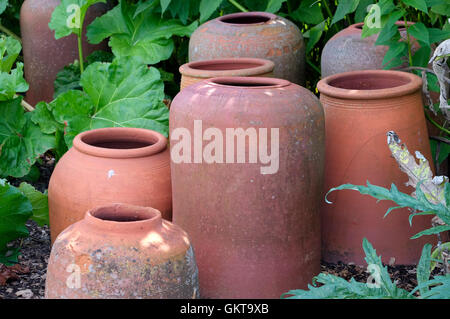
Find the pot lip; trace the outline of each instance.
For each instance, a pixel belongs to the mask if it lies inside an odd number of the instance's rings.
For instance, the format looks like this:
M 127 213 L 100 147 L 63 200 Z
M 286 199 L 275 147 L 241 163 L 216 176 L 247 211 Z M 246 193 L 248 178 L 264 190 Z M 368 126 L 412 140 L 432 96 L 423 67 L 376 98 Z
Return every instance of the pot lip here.
M 138 128 L 116 127 L 110 128 L 103 128 L 86 131 L 79 134 L 73 139 L 73 147 L 82 153 L 98 157 L 111 158 L 132 158 L 145 157 L 155 155 L 161 152 L 167 148 L 167 138 L 158 132 L 146 129 Z M 151 145 L 139 148 L 123 149 L 119 149 L 99 147 L 91 145 L 85 140 L 88 140 L 91 139 L 91 143 L 103 141 L 110 141 L 114 140 L 121 141 L 132 140 L 150 144 Z
M 243 26 L 241 27 L 250 26 L 254 26 L 263 25 L 269 23 L 274 20 L 278 18 L 278 16 L 272 13 L 259 11 L 253 11 L 251 12 L 241 12 L 229 14 L 219 17 L 215 19 L 221 23 L 228 25 L 235 26 Z M 251 23 L 235 23 L 225 22 L 224 20 L 232 18 L 251 17 L 257 17 L 255 16 L 259 16 L 270 19 L 268 20 L 263 22 Z
M 183 65 L 179 68 L 179 72 L 184 76 L 188 76 L 200 78 L 204 78 L 223 77 L 232 76 L 238 73 L 242 76 L 249 76 L 269 73 L 273 71 L 275 66 L 274 62 L 266 59 L 250 58 L 229 58 L 225 59 L 216 59 L 197 61 L 190 62 Z M 242 64 L 254 64 L 257 66 L 236 69 L 212 70 L 204 70 L 198 69 L 198 67 L 207 66 L 213 64 L 231 64 L 235 65 Z
M 378 99 L 383 99 L 403 96 L 420 90 L 422 86 L 422 79 L 414 74 L 406 72 L 389 70 L 359 70 L 357 71 L 353 71 L 336 74 L 326 77 L 318 82 L 317 88 L 321 95 L 324 95 L 336 98 L 356 100 L 359 99 L 371 100 Z M 334 80 L 352 77 L 360 77 L 362 76 L 366 77 L 369 76 L 373 76 L 390 78 L 395 77 L 408 83 L 397 86 L 388 88 L 368 90 L 360 90 L 339 88 L 329 84 Z
M 142 231 L 148 232 L 150 230 L 161 226 L 163 222 L 161 212 L 154 208 L 121 203 L 113 203 L 105 205 L 98 206 L 87 211 L 85 215 L 84 220 L 88 225 L 108 231 L 118 232 L 135 233 Z M 131 221 L 117 221 L 100 217 L 104 213 L 109 214 L 110 218 L 116 216 L 119 218 L 134 218 L 137 220 Z
M 267 77 L 215 77 L 203 81 L 203 82 L 212 86 L 235 89 L 273 89 L 280 88 L 292 85 L 292 83 L 287 80 L 277 78 Z M 251 86 L 240 85 L 238 84 L 251 84 Z M 233 83 L 235 85 L 229 85 Z M 262 85 L 256 85 L 260 83 Z
M 358 32 L 362 32 L 362 27 L 364 24 L 364 22 L 361 22 L 353 24 L 348 27 L 350 29 L 355 29 L 360 31 Z M 400 27 L 403 27 L 404 25 L 404 21 L 398 20 L 400 21 L 395 22 L 395 26 L 396 25 Z M 409 21 L 407 21 L 408 26 L 411 26 L 415 24 L 415 22 Z

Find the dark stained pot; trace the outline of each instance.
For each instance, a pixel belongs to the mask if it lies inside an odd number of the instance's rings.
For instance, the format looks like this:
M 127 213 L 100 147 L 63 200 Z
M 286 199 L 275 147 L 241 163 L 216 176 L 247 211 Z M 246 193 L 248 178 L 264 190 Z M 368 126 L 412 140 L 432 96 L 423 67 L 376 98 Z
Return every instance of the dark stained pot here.
M 172 190 L 173 194 L 173 221 L 187 231 L 194 245 L 199 271 L 201 296 L 208 298 L 279 298 L 281 294 L 291 289 L 304 288 L 320 270 L 320 227 L 319 204 L 322 200 L 324 155 L 324 122 L 322 106 L 317 98 L 309 91 L 304 88 L 281 79 L 252 77 L 226 77 L 206 80 L 187 87 L 176 96 L 172 104 L 170 118 Z M 185 145 L 197 148 L 203 146 L 205 154 L 209 154 L 208 147 L 210 141 L 198 142 L 198 122 L 194 125 L 194 121 L 200 121 L 206 136 L 215 131 L 214 141 L 219 141 L 222 133 L 224 145 L 234 140 L 236 145 L 221 146 L 219 142 L 212 154 L 219 154 L 214 162 L 205 155 L 201 163 L 194 163 L 195 158 L 185 158 L 183 163 L 178 156 L 186 154 L 179 148 L 186 135 L 193 138 Z M 275 160 L 263 164 L 260 159 L 251 163 L 250 158 L 265 148 L 278 159 L 278 168 L 263 174 L 261 167 L 275 166 Z M 243 128 L 251 136 L 239 148 L 237 138 L 226 139 L 226 128 L 232 129 Z M 239 164 L 234 157 L 239 150 L 247 155 Z M 250 146 L 256 143 L 255 133 L 260 144 L 257 151 Z M 267 143 L 262 142 L 264 129 L 267 129 Z M 279 148 L 276 143 L 278 128 Z M 230 150 L 236 150 L 233 157 Z
M 366 70 L 383 69 L 383 59 L 389 47 L 375 44 L 378 38 L 378 34 L 363 39 L 361 38 L 363 23 L 358 23 L 350 26 L 334 35 L 326 44 L 323 49 L 321 59 L 321 66 L 322 78 L 339 73 L 361 70 Z M 400 22 L 395 23 L 399 26 L 400 34 L 406 39 L 406 32 L 404 28 L 404 22 Z M 417 42 L 413 47 L 413 52 L 419 48 Z M 410 26 L 415 23 L 408 22 Z M 406 67 L 407 63 L 402 66 Z
M 303 37 L 297 26 L 289 20 L 270 13 L 260 12 L 248 12 L 227 15 L 214 19 L 203 24 L 192 34 L 189 44 L 189 58 L 190 62 L 204 60 L 240 57 L 258 58 L 272 60 L 275 64 L 274 76 L 302 85 L 305 81 L 305 46 Z
M 392 157 L 386 142 L 387 131 L 395 131 L 411 152 L 420 151 L 432 164 L 429 142 L 423 108 L 421 90 L 422 80 L 417 76 L 410 73 L 395 71 L 373 70 L 371 71 L 356 71 L 329 76 L 318 83 L 321 101 L 325 111 L 326 137 L 325 192 L 342 184 L 366 185 L 368 180 L 371 184 L 389 188 L 393 182 L 400 191 L 410 194 L 415 190 L 405 186 L 408 176 L 400 170 L 397 163 Z M 327 204 L 322 201 L 322 260 L 329 262 L 351 262 L 361 265 L 365 265 L 362 241 L 364 236 L 371 242 L 386 264 L 394 257 L 396 264 L 413 265 L 417 264 L 424 244 L 435 241 L 432 236 L 424 236 L 418 239 L 409 239 L 415 234 L 431 226 L 431 218 L 427 216 L 415 216 L 411 227 L 408 221 L 409 209 L 397 210 L 383 219 L 387 209 L 396 205 L 392 202 L 383 201 L 378 203 L 376 199 L 350 190 L 332 192 L 327 198 L 333 204 Z
M 179 227 L 161 218 L 161 213 L 153 208 L 119 204 L 111 204 L 94 208 L 85 215 L 84 219 L 70 226 L 59 235 L 52 248 L 47 271 L 45 297 L 52 299 L 150 299 L 197 298 L 199 293 L 198 282 L 198 272 L 192 247 L 187 234 Z
M 77 42 L 77 38 L 75 34 L 56 40 L 54 37 L 54 31 L 50 29 L 48 25 L 55 7 L 60 4 L 60 0 L 25 0 L 22 6 L 20 16 L 20 21 L 23 46 L 23 51 L 25 70 L 25 77 L 30 86 L 26 96 L 26 101 L 33 105 L 41 101 L 49 102 L 53 100 L 54 90 L 54 83 L 57 73 L 65 66 L 79 59 Z M 100 3 L 89 8 L 85 19 L 84 28 L 92 22 L 97 17 L 105 13 L 107 9 L 107 5 Z M 103 42 L 97 45 L 92 45 L 88 43 L 84 31 L 83 40 L 83 53 L 85 58 L 95 50 L 104 50 L 108 49 L 107 42 Z

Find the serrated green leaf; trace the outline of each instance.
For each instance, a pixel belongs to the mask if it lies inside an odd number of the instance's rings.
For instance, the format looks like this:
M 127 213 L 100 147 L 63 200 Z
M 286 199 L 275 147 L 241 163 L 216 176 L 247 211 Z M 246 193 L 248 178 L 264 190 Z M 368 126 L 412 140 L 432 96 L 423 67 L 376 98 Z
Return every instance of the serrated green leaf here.
M 38 125 L 34 124 L 31 119 L 32 113 L 25 113 L 21 105 L 21 98 L 16 98 L 15 100 L 0 102 L 0 176 L 6 176 L 21 177 L 27 174 L 38 157 L 55 146 L 55 137 L 42 133 Z
M 427 13 L 428 13 L 427 4 L 425 0 L 402 0 L 404 4 L 424 12 Z
M 41 131 L 45 134 L 54 134 L 56 131 L 64 129 L 64 126 L 56 121 L 51 111 L 52 108 L 45 102 L 40 102 L 35 106 L 35 110 L 31 114 L 31 119 L 35 124 L 39 125 Z
M 420 297 L 426 299 L 450 299 L 450 275 L 448 274 L 445 276 L 435 276 L 434 279 L 430 280 L 415 288 L 412 292 L 413 293 L 418 290 L 429 287 L 432 288 Z
M 10 185 L 4 180 L 0 180 L 0 263 L 9 264 L 16 262 L 18 253 L 16 248 L 12 250 L 6 247 L 8 243 L 14 240 L 28 236 L 29 232 L 25 225 L 26 222 L 32 214 L 32 205 L 20 190 Z
M 94 63 L 87 67 L 81 78 L 81 85 L 84 91 L 68 91 L 60 96 L 48 105 L 56 121 L 65 127 L 65 134 L 64 138 L 68 147 L 71 147 L 73 138 L 81 132 L 92 129 L 106 127 L 137 127 L 155 130 L 168 137 L 168 108 L 163 104 L 164 94 L 164 85 L 156 68 L 149 68 L 131 59 L 116 60 L 111 63 Z
M 19 189 L 28 199 L 32 206 L 32 214 L 31 218 L 35 221 L 41 226 L 48 225 L 49 223 L 48 195 L 44 194 L 37 190 L 31 185 L 24 182 L 20 184 Z
M 431 251 L 432 245 L 430 244 L 426 244 L 423 248 L 420 260 L 419 261 L 417 268 L 417 281 L 419 286 L 421 286 L 430 279 L 431 271 Z M 425 288 L 420 289 L 420 294 L 423 295 L 428 291 L 428 287 L 423 287 Z
M 104 38 L 111 37 L 109 43 L 115 56 L 119 58 L 128 57 L 132 57 L 139 62 L 147 64 L 155 64 L 170 57 L 173 51 L 174 45 L 172 38 L 174 36 L 189 36 L 197 28 L 198 24 L 196 21 L 188 26 L 183 25 L 180 21 L 163 19 L 160 15 L 154 13 L 148 9 L 141 12 L 135 17 L 133 17 L 140 4 L 127 4 L 122 0 L 121 5 L 117 6 L 104 15 L 96 19 L 88 28 L 87 37 L 91 43 L 100 43 Z
M 27 91 L 29 87 L 28 83 L 25 80 L 23 76 L 23 63 L 18 62 L 16 68 L 9 73 L 5 72 L 0 72 L 0 101 L 7 101 L 13 99 L 17 92 L 23 93 Z
M 346 15 L 354 12 L 358 6 L 360 0 L 339 0 L 338 2 L 338 6 L 332 20 L 331 25 L 335 24 L 336 23 L 345 18 Z
M 55 31 L 55 40 L 69 35 L 73 33 L 79 35 L 81 32 L 81 28 L 83 24 L 85 15 L 87 11 L 90 6 L 96 3 L 106 3 L 106 0 L 61 0 L 61 2 L 53 11 L 49 25 L 50 29 Z
M 450 230 L 450 225 L 442 225 L 440 226 L 436 226 L 426 230 L 420 232 L 412 237 L 410 238 L 412 239 L 416 239 L 422 236 L 427 235 L 433 235 L 438 234 L 442 232 Z
M 203 22 L 210 18 L 210 17 L 219 7 L 223 0 L 202 0 L 200 3 L 200 8 L 199 6 L 200 14 L 200 22 Z

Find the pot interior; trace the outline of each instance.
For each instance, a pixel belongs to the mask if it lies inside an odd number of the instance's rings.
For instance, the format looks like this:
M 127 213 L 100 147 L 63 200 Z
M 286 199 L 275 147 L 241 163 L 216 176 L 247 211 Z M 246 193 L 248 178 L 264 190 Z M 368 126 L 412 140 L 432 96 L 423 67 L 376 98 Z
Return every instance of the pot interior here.
M 333 87 L 342 89 L 351 90 L 376 90 L 393 88 L 405 85 L 411 81 L 409 79 L 400 75 L 384 74 L 378 74 L 372 73 L 366 74 L 362 73 L 358 74 L 343 75 L 334 79 L 329 81 L 328 84 Z
M 224 77 L 220 78 L 214 78 L 210 80 L 211 83 L 226 86 L 228 87 L 245 88 L 253 87 L 258 88 L 275 88 L 285 86 L 291 84 L 288 81 L 280 79 L 275 78 L 253 77 Z
M 197 70 L 208 71 L 221 71 L 234 70 L 249 69 L 258 67 L 263 66 L 263 63 L 239 62 L 211 62 L 207 63 L 201 62 L 197 62 L 199 63 L 192 63 L 190 64 L 190 68 Z
M 122 206 L 112 206 L 108 207 L 102 207 L 95 210 L 91 212 L 91 215 L 96 218 L 104 221 L 125 222 L 134 222 L 148 220 L 158 216 L 156 213 L 150 210 L 140 209 L 135 209 L 131 206 L 132 207 Z
M 108 149 L 137 149 L 147 147 L 154 144 L 149 141 L 140 141 L 135 139 L 127 138 L 112 138 L 104 137 L 88 136 L 84 136 L 82 139 L 83 142 L 91 146 Z
M 231 24 L 240 24 L 244 25 L 251 24 L 256 24 L 265 23 L 272 19 L 270 18 L 272 17 L 262 14 L 242 13 L 242 14 L 226 16 L 220 18 L 220 21 Z

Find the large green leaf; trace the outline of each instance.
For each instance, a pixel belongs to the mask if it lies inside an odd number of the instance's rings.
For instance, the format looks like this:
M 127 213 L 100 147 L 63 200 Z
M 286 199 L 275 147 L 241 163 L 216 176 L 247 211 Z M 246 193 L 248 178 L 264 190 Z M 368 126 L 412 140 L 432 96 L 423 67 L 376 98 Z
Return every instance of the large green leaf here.
M 319 24 L 325 20 L 322 11 L 319 1 L 313 0 L 302 0 L 299 6 L 296 10 L 292 12 L 291 16 L 294 20 L 308 24 L 315 24 L 313 25 Z
M 13 99 L 17 92 L 25 92 L 28 90 L 29 86 L 25 80 L 23 76 L 23 63 L 17 62 L 17 68 L 13 69 L 10 73 L 4 72 L 0 72 L 0 101 L 7 101 Z
M 22 49 L 21 45 L 19 41 L 11 37 L 0 36 L 0 72 L 10 72 L 14 63 L 19 55 Z
M 313 27 L 304 34 L 304 37 L 309 39 L 308 40 L 306 50 L 307 53 L 311 51 L 314 47 L 317 42 L 319 41 L 326 26 L 326 21 L 324 21 Z
M 0 14 L 1 14 L 5 11 L 8 4 L 8 0 L 0 0 Z
M 345 18 L 346 15 L 354 12 L 357 8 L 360 0 L 339 0 L 338 2 L 338 6 L 332 20 L 331 25 L 336 23 Z
M 432 288 L 420 297 L 427 299 L 450 299 L 450 274 L 448 274 L 444 276 L 436 276 L 432 279 L 415 288 L 412 293 L 420 289 Z
M 81 34 L 81 30 L 84 19 L 87 11 L 90 6 L 96 3 L 106 3 L 106 0 L 62 0 L 60 4 L 54 9 L 49 26 L 50 29 L 55 31 L 55 38 L 58 39 L 69 35 L 73 33 L 79 35 Z
M 27 183 L 23 182 L 19 185 L 19 189 L 28 199 L 32 206 L 32 214 L 31 218 L 35 221 L 41 226 L 49 224 L 49 216 L 48 201 L 48 197 L 46 193 L 42 193 L 34 188 L 33 186 Z
M 200 3 L 200 8 L 199 6 L 200 14 L 200 21 L 203 22 L 207 20 L 219 7 L 223 0 L 202 0 Z
M 17 251 L 14 251 L 7 247 L 8 243 L 16 239 L 28 236 L 28 231 L 25 225 L 25 223 L 32 214 L 32 205 L 20 190 L 10 185 L 4 180 L 0 180 L 0 263 L 7 264 L 17 262 Z
M 274 13 L 278 12 L 281 8 L 282 4 L 288 0 L 269 0 L 267 4 L 267 6 L 265 11 L 268 12 Z
M 120 4 L 101 17 L 97 18 L 88 28 L 87 36 L 91 43 L 100 43 L 104 38 L 111 37 L 109 43 L 115 56 L 120 58 L 125 57 L 131 57 L 145 64 L 155 64 L 170 57 L 173 51 L 174 45 L 172 36 L 189 36 L 197 27 L 199 23 L 195 22 L 188 26 L 183 25 L 179 20 L 172 19 L 172 20 L 163 19 L 160 14 L 154 13 L 150 7 L 136 15 L 134 14 L 142 4 L 127 4 L 124 0 Z
M 428 13 L 427 4 L 425 0 L 402 0 L 404 4 L 405 4 L 412 7 L 417 9 L 426 13 Z
M 55 146 L 55 137 L 41 132 L 40 128 L 31 121 L 31 113 L 25 113 L 21 105 L 21 98 L 17 98 L 9 101 L 0 102 L 0 176 L 8 176 L 21 177 L 27 174 L 39 156 Z
M 79 133 L 91 129 L 107 127 L 137 127 L 156 130 L 168 137 L 168 117 L 169 111 L 163 102 L 164 96 L 164 86 L 157 69 L 148 67 L 138 63 L 133 59 L 116 60 L 111 63 L 101 63 L 97 62 L 90 65 L 86 69 L 81 78 L 81 85 L 84 91 L 72 90 L 60 95 L 45 108 L 41 104 L 37 110 L 41 113 L 33 119 L 42 126 L 51 123 L 52 119 L 47 110 L 49 110 L 57 122 L 64 127 L 65 134 L 64 138 L 67 145 L 71 147 L 73 138 Z M 62 131 L 58 125 L 53 125 L 52 130 Z

